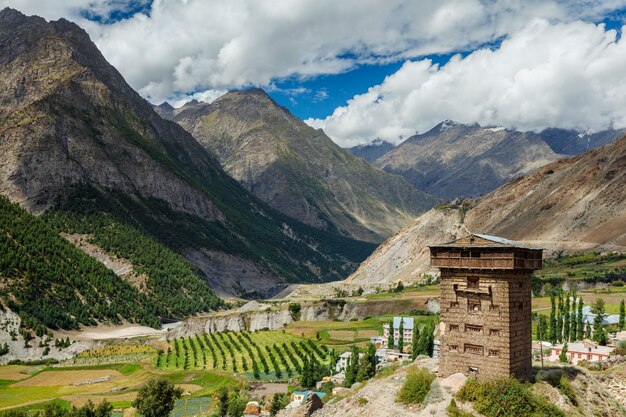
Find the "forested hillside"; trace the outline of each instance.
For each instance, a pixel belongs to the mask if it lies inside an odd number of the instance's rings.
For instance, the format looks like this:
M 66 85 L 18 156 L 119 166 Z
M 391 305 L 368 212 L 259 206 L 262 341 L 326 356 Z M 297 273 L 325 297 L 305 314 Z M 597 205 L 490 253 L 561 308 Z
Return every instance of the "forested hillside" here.
M 42 324 L 51 328 L 75 329 L 82 325 L 91 325 L 101 322 L 120 323 L 124 320 L 160 328 L 160 317 L 187 315 L 216 308 L 224 304 L 194 272 L 192 267 L 183 258 L 155 242 L 140 235 L 131 229 L 110 223 L 94 240 L 137 263 L 148 276 L 143 290 L 139 290 L 61 237 L 44 219 L 37 218 L 0 195 L 0 275 L 2 304 L 19 314 L 28 325 Z M 56 216 L 51 219 L 61 224 L 62 216 Z

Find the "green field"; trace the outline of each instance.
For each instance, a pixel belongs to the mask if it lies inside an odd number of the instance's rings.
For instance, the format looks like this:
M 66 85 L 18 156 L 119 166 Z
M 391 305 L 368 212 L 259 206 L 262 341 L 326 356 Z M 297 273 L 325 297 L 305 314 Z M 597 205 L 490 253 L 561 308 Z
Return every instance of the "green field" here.
M 269 379 L 290 377 L 300 372 L 304 358 L 312 355 L 320 362 L 327 362 L 327 348 L 310 340 L 280 331 L 262 331 L 260 332 L 223 332 L 199 335 L 195 337 L 179 338 L 169 341 L 167 348 L 163 353 L 158 354 L 155 360 L 155 367 L 160 370 L 211 370 L 232 373 L 241 373 L 250 378 L 259 379 Z
M 591 281 L 604 279 L 608 275 L 613 274 L 626 276 L 626 254 L 616 253 L 600 254 L 595 251 L 586 253 L 568 256 L 563 256 L 544 260 L 542 270 L 537 271 L 534 275 L 545 281 L 555 278 L 561 278 L 569 280 L 574 279 L 582 279 Z

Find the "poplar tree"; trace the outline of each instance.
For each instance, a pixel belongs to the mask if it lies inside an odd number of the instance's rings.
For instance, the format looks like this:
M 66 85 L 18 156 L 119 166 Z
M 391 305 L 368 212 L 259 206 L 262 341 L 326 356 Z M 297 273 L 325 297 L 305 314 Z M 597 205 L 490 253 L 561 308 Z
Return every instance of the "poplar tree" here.
M 563 339 L 565 342 L 569 341 L 570 329 L 570 297 L 567 293 L 566 298 L 564 305 L 564 309 L 563 322 L 564 320 L 563 329 Z
M 367 348 L 364 354 L 359 359 L 358 371 L 356 379 L 357 382 L 361 382 L 369 379 L 373 377 L 375 373 L 376 369 L 376 349 L 375 345 L 370 343 Z
M 549 337 L 550 341 L 553 345 L 557 343 L 556 321 L 555 308 L 555 297 L 553 293 L 551 293 L 550 296 L 551 305 L 549 329 Z
M 412 359 L 415 360 L 419 353 L 419 344 L 420 332 L 417 323 L 414 327 L 413 337 L 412 342 Z
M 593 314 L 595 314 L 594 320 L 593 339 L 595 341 L 604 347 L 608 341 L 608 337 L 605 329 L 604 328 L 603 321 L 605 314 L 605 301 L 601 298 L 597 298 L 594 303 L 591 310 Z
M 403 351 L 404 343 L 404 331 L 403 318 L 400 318 L 399 334 L 398 343 L 398 348 L 401 353 Z
M 358 346 L 354 345 L 353 344 L 350 358 L 346 369 L 345 376 L 346 374 L 345 383 L 345 387 L 350 388 L 356 381 L 357 376 L 358 372 L 359 362 L 359 350 Z
M 558 309 L 556 319 L 556 336 L 558 341 L 562 341 L 563 339 L 563 299 L 562 292 L 563 291 L 559 290 L 558 297 Z
M 583 340 L 584 336 L 583 310 L 583 300 L 581 296 L 578 301 L 577 327 L 577 340 Z
M 570 316 L 570 341 L 572 342 L 576 340 L 577 334 L 577 316 L 576 318 L 577 304 L 576 291 L 573 292 L 573 297 Z
M 626 318 L 625 319 L 626 313 L 625 302 L 623 298 L 620 303 L 619 317 L 619 321 L 618 325 L 620 330 L 623 330 L 626 324 L 625 322 Z

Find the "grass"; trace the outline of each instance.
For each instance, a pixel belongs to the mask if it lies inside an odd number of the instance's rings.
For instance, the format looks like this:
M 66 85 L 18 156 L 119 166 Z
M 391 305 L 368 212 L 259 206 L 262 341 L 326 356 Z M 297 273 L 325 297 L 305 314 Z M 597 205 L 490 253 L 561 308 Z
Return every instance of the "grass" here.
M 335 347 L 340 350 L 344 350 L 348 348 L 353 344 L 362 344 L 368 342 L 371 336 L 382 335 L 383 324 L 392 320 L 395 315 L 391 314 L 369 318 L 361 321 L 348 322 L 334 321 L 298 322 L 292 322 L 286 328 L 286 332 L 298 336 L 315 339 L 319 336 L 320 343 Z M 430 322 L 438 322 L 438 316 L 412 316 L 418 325 L 424 325 Z

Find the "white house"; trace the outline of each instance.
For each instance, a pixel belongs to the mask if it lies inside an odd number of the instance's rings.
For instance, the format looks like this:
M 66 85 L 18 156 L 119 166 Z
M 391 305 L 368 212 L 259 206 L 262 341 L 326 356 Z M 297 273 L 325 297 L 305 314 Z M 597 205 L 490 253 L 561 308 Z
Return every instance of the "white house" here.
M 566 356 L 569 362 L 575 365 L 577 365 L 579 361 L 584 360 L 591 362 L 603 361 L 607 359 L 613 350 L 613 347 L 601 346 L 591 342 L 585 341 L 583 342 L 578 342 L 568 343 L 567 348 Z M 560 362 L 560 355 L 564 345 L 563 344 L 553 345 L 550 355 L 549 360 L 555 362 Z
M 414 328 L 414 319 L 410 317 L 393 317 L 393 323 L 394 347 L 396 347 L 400 338 L 400 324 L 402 320 L 403 326 L 403 331 L 402 338 L 403 336 L 404 345 L 407 346 L 411 344 L 413 340 Z M 389 323 L 383 323 L 383 332 L 384 330 L 383 338 L 385 342 L 389 339 L 390 327 Z M 390 346 L 387 347 L 391 348 Z
M 352 352 L 348 351 L 341 354 L 339 357 L 335 368 L 335 372 L 341 372 L 346 370 L 349 362 L 352 355 Z M 359 352 L 359 358 L 360 358 L 365 354 L 361 352 L 360 354 Z

